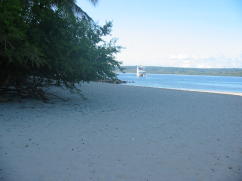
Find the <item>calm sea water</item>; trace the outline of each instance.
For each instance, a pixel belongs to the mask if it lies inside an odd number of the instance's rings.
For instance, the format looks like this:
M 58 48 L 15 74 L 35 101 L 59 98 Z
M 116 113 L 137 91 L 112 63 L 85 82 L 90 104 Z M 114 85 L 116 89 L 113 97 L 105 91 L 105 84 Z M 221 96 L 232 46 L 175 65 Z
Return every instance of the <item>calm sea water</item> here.
M 222 76 L 215 76 L 193 75 L 182 75 L 160 74 L 148 74 L 144 77 L 137 77 L 136 74 L 128 73 L 122 73 L 117 76 L 121 80 L 127 81 L 127 85 L 139 86 L 150 87 L 163 88 L 182 89 L 191 90 L 210 91 L 227 92 L 231 92 L 242 93 L 242 77 Z

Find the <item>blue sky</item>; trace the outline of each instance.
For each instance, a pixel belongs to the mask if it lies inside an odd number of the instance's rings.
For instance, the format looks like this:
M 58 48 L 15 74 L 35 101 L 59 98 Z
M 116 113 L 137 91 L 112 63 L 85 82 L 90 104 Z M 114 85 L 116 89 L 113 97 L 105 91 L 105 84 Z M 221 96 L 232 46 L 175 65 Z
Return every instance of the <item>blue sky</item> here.
M 125 48 L 117 56 L 118 60 L 122 61 L 124 65 L 148 65 L 184 67 L 203 67 L 207 68 L 216 67 L 242 67 L 242 0 L 158 0 L 148 1 L 134 0 L 130 1 L 120 0 L 99 0 L 99 3 L 94 7 L 86 0 L 77 0 L 78 4 L 97 22 L 102 25 L 107 21 L 113 21 L 113 28 L 112 37 L 118 38 L 118 44 Z

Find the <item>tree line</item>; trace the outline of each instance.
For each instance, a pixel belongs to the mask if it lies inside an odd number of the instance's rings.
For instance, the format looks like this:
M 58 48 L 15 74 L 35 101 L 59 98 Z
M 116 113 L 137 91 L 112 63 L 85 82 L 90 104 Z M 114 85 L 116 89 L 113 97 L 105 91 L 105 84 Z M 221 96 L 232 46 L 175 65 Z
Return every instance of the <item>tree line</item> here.
M 237 76 L 242 77 L 242 68 L 191 68 L 173 67 L 167 67 L 149 66 L 145 66 L 145 70 L 147 73 L 156 74 L 171 74 L 190 75 L 200 75 L 219 76 Z M 124 72 L 129 73 L 136 73 L 136 66 L 122 66 Z
M 96 23 L 76 4 L 74 0 L 0 0 L 0 94 L 16 93 L 22 97 L 31 96 L 41 98 L 45 97 L 42 87 L 53 85 L 66 87 L 70 89 L 76 89 L 76 84 L 83 81 L 104 80 L 112 80 L 116 79 L 115 69 L 120 68 L 120 63 L 115 58 L 115 54 L 119 52 L 120 47 L 116 45 L 114 40 L 108 41 L 104 41 L 104 37 L 110 35 L 112 26 L 112 22 L 107 22 L 105 25 L 101 26 Z M 90 0 L 94 5 L 97 0 Z

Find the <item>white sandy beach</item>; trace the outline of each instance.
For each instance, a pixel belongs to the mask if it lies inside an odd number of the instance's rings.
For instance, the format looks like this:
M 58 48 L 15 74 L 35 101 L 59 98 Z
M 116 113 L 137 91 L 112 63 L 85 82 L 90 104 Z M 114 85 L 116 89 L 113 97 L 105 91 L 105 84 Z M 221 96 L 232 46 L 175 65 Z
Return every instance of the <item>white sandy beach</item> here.
M 83 99 L 76 95 L 59 89 L 55 91 L 57 95 L 68 98 L 68 102 L 53 98 L 49 104 L 34 100 L 25 100 L 21 102 L 0 103 L 0 181 L 7 181 L 242 181 L 242 96 L 195 92 L 126 86 L 101 83 L 90 83 L 82 86 L 83 93 L 88 100 Z

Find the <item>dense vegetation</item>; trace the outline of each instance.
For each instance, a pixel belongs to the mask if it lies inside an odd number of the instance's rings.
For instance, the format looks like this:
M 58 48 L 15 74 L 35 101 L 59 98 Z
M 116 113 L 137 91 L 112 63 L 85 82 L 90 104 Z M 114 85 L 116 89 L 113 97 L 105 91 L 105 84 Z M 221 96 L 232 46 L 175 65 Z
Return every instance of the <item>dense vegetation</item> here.
M 24 96 L 30 96 L 45 98 L 42 88 L 50 85 L 63 86 L 71 89 L 75 89 L 75 84 L 84 81 L 100 80 L 107 79 L 109 80 L 116 79 L 116 74 L 112 71 L 120 67 L 120 63 L 116 61 L 114 55 L 121 49 L 115 45 L 115 41 L 105 42 L 102 37 L 109 35 L 111 31 L 112 24 L 109 22 L 102 26 L 97 25 L 81 8 L 77 6 L 74 0 L 0 0 L 0 94 L 4 94 L 12 92 Z M 92 3 L 96 3 L 96 0 L 91 0 Z
M 160 74 L 174 74 L 193 75 L 202 75 L 221 76 L 242 76 L 242 68 L 186 68 L 168 67 L 160 67 L 150 66 L 146 66 L 145 69 L 147 73 Z M 136 71 L 136 66 L 123 66 L 125 72 L 128 73 L 135 73 Z

